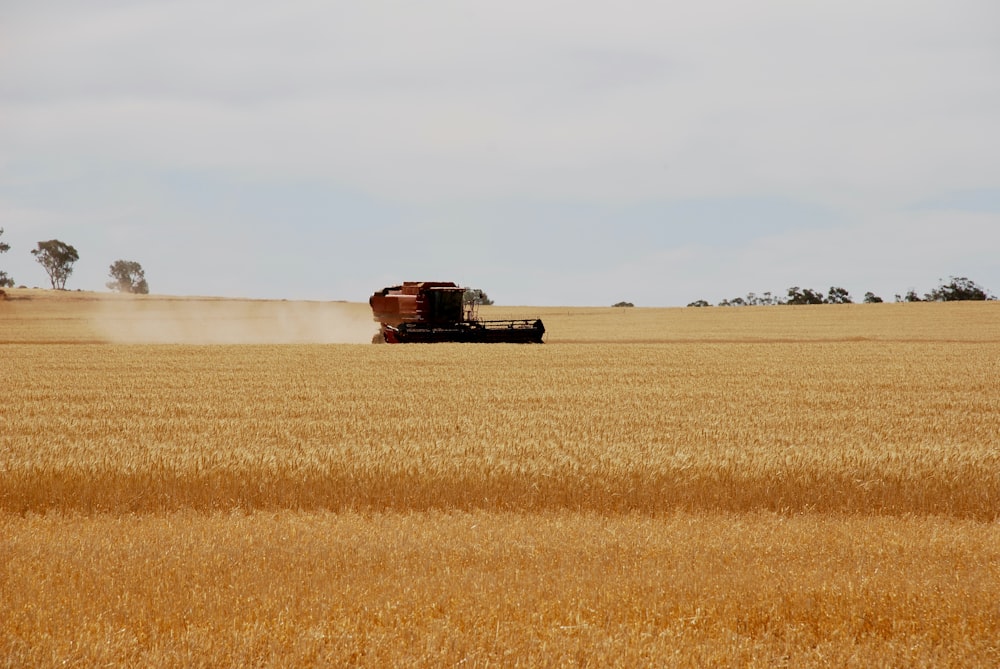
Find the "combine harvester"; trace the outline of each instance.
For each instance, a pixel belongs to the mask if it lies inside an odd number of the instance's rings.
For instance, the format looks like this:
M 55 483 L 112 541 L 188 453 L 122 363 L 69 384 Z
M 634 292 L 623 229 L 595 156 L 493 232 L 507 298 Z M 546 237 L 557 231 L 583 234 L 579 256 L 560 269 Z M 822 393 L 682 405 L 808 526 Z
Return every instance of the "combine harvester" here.
M 479 320 L 477 311 L 478 303 L 474 300 L 464 301 L 465 289 L 452 282 L 405 282 L 400 286 L 387 287 L 373 294 L 369 301 L 375 321 L 380 323 L 380 332 L 372 341 L 391 343 L 430 343 L 453 342 L 476 343 L 541 343 L 545 330 L 542 320 Z

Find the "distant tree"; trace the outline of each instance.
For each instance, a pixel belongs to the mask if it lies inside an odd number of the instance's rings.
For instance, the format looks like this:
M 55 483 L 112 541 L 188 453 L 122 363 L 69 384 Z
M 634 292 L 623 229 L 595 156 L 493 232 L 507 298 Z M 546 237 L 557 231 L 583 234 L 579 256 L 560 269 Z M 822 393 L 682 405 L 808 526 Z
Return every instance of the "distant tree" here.
M 12 277 L 8 276 L 5 271 L 0 270 L 0 288 L 5 287 L 13 287 L 15 282 Z M 5 253 L 10 249 L 10 245 L 0 241 L 0 253 Z M 0 227 L 0 236 L 2 236 L 4 230 Z
M 794 286 L 787 289 L 787 299 L 777 298 L 767 291 L 761 295 L 751 292 L 744 297 L 721 300 L 717 305 L 733 307 L 769 305 L 850 304 L 854 301 L 847 290 L 841 287 L 831 286 L 826 296 L 815 290 Z M 922 296 L 912 289 L 908 290 L 905 295 L 895 294 L 895 302 L 952 301 L 965 300 L 998 300 L 997 296 L 993 295 L 967 277 L 950 277 L 948 282 L 940 280 L 940 285 L 929 293 Z M 885 302 L 882 298 L 869 291 L 865 293 L 863 301 L 868 304 Z M 689 308 L 711 306 L 706 300 L 698 300 L 688 304 Z
M 36 256 L 36 260 L 42 265 L 49 277 L 53 289 L 63 290 L 67 279 L 72 273 L 74 263 L 80 258 L 77 250 L 72 246 L 58 240 L 53 240 L 38 242 L 36 249 L 31 250 L 32 254 Z
M 782 303 L 780 299 L 774 297 L 770 291 L 766 291 L 760 296 L 758 296 L 752 292 L 747 294 L 747 303 L 755 306 L 766 306 L 777 305 Z
M 831 286 L 829 290 L 826 302 L 832 304 L 848 304 L 853 303 L 848 291 L 844 288 Z
M 801 289 L 796 286 L 788 288 L 787 294 L 788 298 L 784 304 L 793 305 L 822 304 L 825 302 L 824 297 L 818 292 L 811 289 Z
M 973 281 L 965 277 L 950 277 L 950 281 L 945 284 L 942 280 L 940 286 L 924 296 L 926 301 L 983 301 L 997 299 Z
M 729 299 L 725 299 L 718 303 L 718 306 L 740 307 L 749 306 L 765 306 L 782 304 L 781 300 L 774 297 L 771 292 L 766 292 L 759 296 L 755 292 L 750 292 L 744 297 L 737 297 Z
M 873 292 L 869 291 L 865 293 L 864 299 L 864 303 L 868 304 L 879 303 L 883 303 L 884 301 L 882 298 L 876 295 Z
M 480 289 L 466 288 L 463 297 L 463 304 L 493 305 L 494 303 L 487 295 L 485 292 Z
M 134 261 L 117 260 L 110 267 L 109 276 L 114 280 L 105 284 L 108 288 L 122 292 L 140 294 L 148 294 L 149 290 L 147 282 L 144 275 L 144 271 L 139 263 Z
M 611 306 L 618 308 L 619 307 L 624 308 L 629 307 L 633 307 L 635 306 L 632 302 L 620 301 Z

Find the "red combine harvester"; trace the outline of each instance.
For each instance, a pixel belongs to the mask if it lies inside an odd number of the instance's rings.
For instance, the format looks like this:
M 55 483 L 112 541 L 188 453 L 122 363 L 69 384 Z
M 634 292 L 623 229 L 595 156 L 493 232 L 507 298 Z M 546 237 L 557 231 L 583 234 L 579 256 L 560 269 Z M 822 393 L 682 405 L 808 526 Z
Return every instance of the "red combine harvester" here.
M 400 286 L 386 287 L 372 295 L 369 301 L 375 321 L 381 323 L 380 334 L 374 340 L 390 343 L 429 343 L 452 342 L 479 343 L 541 343 L 545 330 L 541 320 L 479 320 L 477 312 L 478 304 L 474 301 L 466 303 L 464 299 L 465 289 L 452 282 L 405 282 Z

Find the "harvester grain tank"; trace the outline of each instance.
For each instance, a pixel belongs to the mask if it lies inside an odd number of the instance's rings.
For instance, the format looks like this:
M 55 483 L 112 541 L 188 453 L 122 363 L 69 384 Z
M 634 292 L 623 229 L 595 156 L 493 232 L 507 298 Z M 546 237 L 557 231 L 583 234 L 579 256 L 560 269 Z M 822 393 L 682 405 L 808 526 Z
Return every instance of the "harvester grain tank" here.
M 374 293 L 369 300 L 374 320 L 380 323 L 380 331 L 375 340 L 390 343 L 428 343 L 451 342 L 482 343 L 541 343 L 545 330 L 541 319 L 505 320 L 481 320 L 478 316 L 476 301 L 464 301 L 465 289 L 452 282 L 406 282 L 398 286 L 387 287 Z

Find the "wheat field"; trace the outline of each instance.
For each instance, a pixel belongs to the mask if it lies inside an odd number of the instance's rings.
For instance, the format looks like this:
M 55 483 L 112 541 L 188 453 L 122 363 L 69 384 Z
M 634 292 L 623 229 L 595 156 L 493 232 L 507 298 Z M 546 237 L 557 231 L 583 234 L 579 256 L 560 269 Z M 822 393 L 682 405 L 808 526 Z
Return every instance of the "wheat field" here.
M 0 316 L 0 666 L 998 666 L 1000 655 L 1000 303 L 903 304 L 723 309 L 487 309 L 486 317 L 543 317 L 548 331 L 544 346 L 492 345 L 371 346 L 367 305 L 136 297 L 12 290 Z

